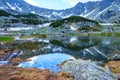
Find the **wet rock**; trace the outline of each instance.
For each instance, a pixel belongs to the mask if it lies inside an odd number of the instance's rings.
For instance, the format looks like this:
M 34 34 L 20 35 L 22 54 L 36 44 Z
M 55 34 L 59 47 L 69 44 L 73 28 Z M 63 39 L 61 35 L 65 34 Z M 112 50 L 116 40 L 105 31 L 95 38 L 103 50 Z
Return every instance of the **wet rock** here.
M 65 65 L 62 66 L 62 70 L 65 71 L 72 73 L 75 77 L 75 80 L 118 80 L 118 79 L 117 75 L 116 75 L 111 72 L 110 71 L 108 67 L 103 68 L 103 67 L 97 65 L 96 62 L 93 62 L 89 60 L 85 61 L 87 60 L 75 60 L 73 61 L 69 61 L 63 64 Z

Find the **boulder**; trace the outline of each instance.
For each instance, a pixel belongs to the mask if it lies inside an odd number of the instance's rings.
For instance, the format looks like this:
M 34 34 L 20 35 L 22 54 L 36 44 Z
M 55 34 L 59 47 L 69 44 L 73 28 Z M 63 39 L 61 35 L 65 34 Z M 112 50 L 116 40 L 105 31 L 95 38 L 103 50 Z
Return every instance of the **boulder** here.
M 102 67 L 97 64 L 97 62 L 94 62 L 90 60 L 83 60 L 79 59 L 81 60 L 68 61 L 63 64 L 61 68 L 62 68 L 62 71 L 65 71 L 73 74 L 75 78 L 75 80 L 118 80 L 118 79 L 117 75 L 113 74 L 109 69 L 106 65 L 106 67 Z

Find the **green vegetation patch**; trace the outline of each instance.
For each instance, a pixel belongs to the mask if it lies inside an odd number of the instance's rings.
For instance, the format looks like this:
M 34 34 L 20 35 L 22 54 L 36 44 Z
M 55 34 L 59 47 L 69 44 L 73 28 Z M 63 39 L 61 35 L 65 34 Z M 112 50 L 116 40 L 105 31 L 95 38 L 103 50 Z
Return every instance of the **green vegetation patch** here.
M 14 40 L 14 38 L 10 36 L 0 36 L 0 42 L 10 42 Z
M 51 26 L 55 28 L 56 27 L 62 26 L 64 23 L 69 23 L 67 24 L 74 22 L 78 22 L 82 21 L 87 22 L 92 22 L 98 24 L 98 22 L 96 22 L 96 21 L 85 18 L 77 16 L 71 16 L 71 17 L 60 20 L 53 21 L 50 25 Z

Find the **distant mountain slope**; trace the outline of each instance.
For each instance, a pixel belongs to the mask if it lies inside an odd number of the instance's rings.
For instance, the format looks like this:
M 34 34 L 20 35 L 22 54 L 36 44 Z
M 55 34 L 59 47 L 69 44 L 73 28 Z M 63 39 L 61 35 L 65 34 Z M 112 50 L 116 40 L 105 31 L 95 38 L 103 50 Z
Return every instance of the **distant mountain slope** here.
M 0 9 L 10 12 L 15 14 L 22 13 L 28 13 L 41 14 L 39 15 L 43 16 L 53 19 L 51 18 L 56 18 L 58 17 L 51 14 L 53 13 L 51 12 L 56 11 L 59 12 L 57 10 L 51 10 L 43 8 L 40 8 L 36 6 L 34 6 L 30 4 L 29 4 L 23 0 L 0 0 L 1 6 L 0 4 Z
M 81 3 L 79 3 L 75 6 L 71 8 L 63 10 L 56 10 L 41 8 L 29 4 L 23 0 L 0 0 L 1 6 L 0 4 L 0 9 L 16 14 L 21 13 L 33 13 L 38 14 L 42 16 L 46 17 L 50 19 L 57 19 L 66 18 L 72 16 L 81 16 L 91 19 L 96 20 L 100 22 L 104 22 L 108 23 L 110 22 L 114 23 L 113 19 L 118 19 L 116 20 L 120 19 L 118 18 L 120 11 L 120 0 L 105 0 L 93 2 Z M 116 21 L 114 22 L 118 22 L 120 21 Z
M 48 21 L 48 19 L 42 16 L 35 14 L 31 13 L 21 14 L 12 14 L 7 12 L 3 10 L 0 10 L 0 27 L 4 26 L 5 28 L 6 25 L 9 26 L 14 23 L 16 23 L 16 25 L 20 26 L 22 26 L 17 24 L 19 23 L 25 24 L 36 25 L 41 24 Z
M 74 7 L 63 11 L 63 12 L 62 16 L 65 17 L 66 15 L 66 18 L 69 14 L 69 16 L 74 15 L 82 16 L 90 19 L 96 20 L 100 22 L 107 22 L 105 23 L 114 22 L 112 20 L 113 16 L 115 18 L 119 18 L 117 16 L 119 12 L 120 14 L 120 0 L 102 0 L 104 1 L 91 2 L 83 3 L 79 3 Z

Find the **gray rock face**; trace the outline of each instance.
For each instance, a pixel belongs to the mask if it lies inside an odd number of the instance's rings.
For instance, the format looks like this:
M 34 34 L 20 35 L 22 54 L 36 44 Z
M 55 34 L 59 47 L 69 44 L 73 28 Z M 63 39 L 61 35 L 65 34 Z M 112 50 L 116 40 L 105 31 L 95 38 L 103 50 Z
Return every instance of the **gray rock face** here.
M 117 76 L 110 72 L 111 71 L 107 68 L 109 67 L 104 68 L 100 66 L 96 65 L 98 64 L 89 60 L 88 61 L 82 60 L 75 60 L 73 61 L 69 61 L 65 63 L 62 67 L 62 70 L 65 71 L 72 73 L 75 77 L 75 80 L 118 80 Z

